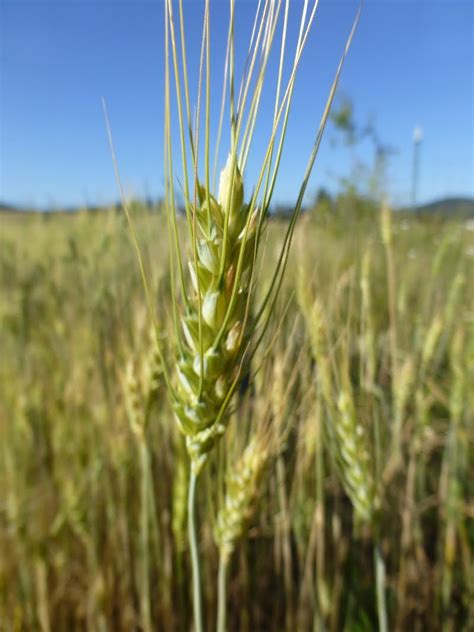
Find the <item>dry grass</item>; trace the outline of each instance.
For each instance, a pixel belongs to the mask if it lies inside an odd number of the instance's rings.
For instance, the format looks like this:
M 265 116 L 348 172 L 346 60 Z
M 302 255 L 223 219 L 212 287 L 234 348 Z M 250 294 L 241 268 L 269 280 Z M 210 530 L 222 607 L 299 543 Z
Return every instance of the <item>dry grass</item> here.
M 373 629 L 377 619 L 372 550 L 377 539 L 386 565 L 386 597 L 390 629 L 468 630 L 473 627 L 474 429 L 474 323 L 472 239 L 460 224 L 432 225 L 394 218 L 392 241 L 393 272 L 387 277 L 385 250 L 376 221 L 348 234 L 337 221 L 322 225 L 308 216 L 297 230 L 298 247 L 291 259 L 276 311 L 277 324 L 252 362 L 250 387 L 243 384 L 231 412 L 233 420 L 203 474 L 199 505 L 205 610 L 208 625 L 212 627 L 216 609 L 217 550 L 214 541 L 218 513 L 225 505 L 226 470 L 239 461 L 261 420 L 283 432 L 281 447 L 264 471 L 228 568 L 228 629 L 268 630 L 297 629 Z M 4 630 L 74 630 L 189 629 L 191 616 L 185 531 L 187 474 L 185 456 L 150 342 L 150 329 L 136 262 L 123 218 L 112 212 L 93 216 L 4 218 L 0 249 L 2 301 L 0 407 L 0 482 L 3 493 L 0 508 L 0 619 Z M 171 325 L 164 217 L 134 210 L 159 318 Z M 377 493 L 373 519 L 359 519 L 368 493 L 356 484 L 367 466 Z M 274 222 L 269 227 L 267 253 L 276 252 L 284 228 Z M 395 349 L 390 330 L 395 316 L 397 332 Z M 396 311 L 390 316 L 389 283 Z M 343 416 L 350 401 L 350 422 Z M 317 356 L 318 339 L 325 353 Z

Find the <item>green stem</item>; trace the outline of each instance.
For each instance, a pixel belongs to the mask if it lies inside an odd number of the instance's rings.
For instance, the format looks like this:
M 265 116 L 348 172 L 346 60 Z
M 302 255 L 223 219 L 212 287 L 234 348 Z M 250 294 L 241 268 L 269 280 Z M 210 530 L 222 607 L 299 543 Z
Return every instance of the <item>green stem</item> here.
M 141 481 L 141 523 L 140 527 L 141 535 L 141 552 L 142 558 L 141 579 L 142 583 L 141 590 L 141 612 L 143 629 L 146 632 L 152 631 L 150 604 L 149 567 L 149 500 L 149 472 L 148 474 L 149 463 L 148 452 L 145 437 L 141 436 L 140 441 Z
M 379 542 L 377 541 L 374 546 L 374 556 L 376 580 L 377 608 L 379 627 L 379 632 L 387 632 L 388 630 L 387 615 L 385 593 L 385 565 Z
M 195 632 L 204 632 L 202 616 L 202 600 L 200 580 L 200 567 L 198 547 L 196 531 L 195 502 L 195 495 L 197 479 L 197 475 L 191 466 L 188 496 L 188 534 L 191 554 L 192 566 L 193 588 L 193 602 L 194 622 Z
M 217 632 L 226 632 L 226 581 L 228 561 L 228 555 L 225 553 L 221 553 L 219 558 L 218 581 L 218 601 L 217 624 Z

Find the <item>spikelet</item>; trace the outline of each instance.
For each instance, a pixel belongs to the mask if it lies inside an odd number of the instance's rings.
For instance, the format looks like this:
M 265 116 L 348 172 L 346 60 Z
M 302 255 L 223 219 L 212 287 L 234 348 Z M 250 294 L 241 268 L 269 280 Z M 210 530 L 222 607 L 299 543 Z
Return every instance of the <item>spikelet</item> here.
M 145 404 L 141 384 L 138 378 L 134 362 L 131 358 L 126 364 L 125 373 L 123 381 L 126 408 L 131 430 L 137 436 L 141 435 L 143 427 L 144 412 Z
M 354 507 L 356 518 L 362 522 L 368 522 L 372 520 L 376 504 L 375 484 L 371 460 L 364 429 L 356 417 L 353 399 L 349 389 L 342 389 L 339 395 L 337 403 L 339 415 L 337 421 L 334 425 L 337 457 L 341 472 L 343 483 Z
M 215 537 L 221 556 L 226 559 L 231 555 L 239 538 L 243 535 L 246 524 L 251 515 L 258 491 L 258 484 L 269 456 L 269 449 L 262 440 L 254 438 L 248 445 L 240 458 L 228 474 L 226 492 L 222 508 L 218 511 L 215 533 Z
M 142 381 L 145 386 L 147 397 L 150 403 L 154 402 L 163 383 L 162 368 L 158 351 L 156 345 L 154 327 L 150 331 L 150 341 L 141 367 L 142 373 Z
M 159 357 L 154 340 L 154 330 L 150 330 L 150 339 L 147 344 L 145 352 L 141 354 L 135 353 L 127 362 L 122 380 L 127 413 L 131 429 L 137 436 L 142 434 L 149 410 L 156 397 L 160 387 L 162 372 Z
M 393 419 L 392 438 L 393 446 L 398 453 L 400 453 L 403 424 L 406 410 L 408 402 L 413 390 L 416 376 L 414 360 L 412 356 L 408 356 L 405 360 L 397 376 L 394 392 L 393 409 Z
M 215 442 L 224 433 L 227 420 L 227 395 L 232 384 L 239 381 L 243 356 L 248 343 L 249 321 L 247 314 L 249 283 L 254 262 L 253 252 L 256 224 L 256 212 L 247 223 L 249 210 L 243 202 L 244 193 L 242 177 L 234 158 L 231 154 L 221 175 L 218 200 L 199 186 L 199 205 L 196 209 L 196 255 L 189 258 L 188 264 L 193 290 L 186 312 L 181 319 L 182 335 L 179 346 L 180 350 L 176 371 L 173 407 L 180 429 L 185 436 L 187 449 L 191 459 L 193 471 L 199 472 Z
M 327 341 L 323 307 L 317 297 L 314 302 L 312 310 L 307 319 L 312 351 L 317 364 L 317 375 L 321 388 L 322 394 L 327 406 L 331 406 L 333 399 L 333 392 L 331 370 Z

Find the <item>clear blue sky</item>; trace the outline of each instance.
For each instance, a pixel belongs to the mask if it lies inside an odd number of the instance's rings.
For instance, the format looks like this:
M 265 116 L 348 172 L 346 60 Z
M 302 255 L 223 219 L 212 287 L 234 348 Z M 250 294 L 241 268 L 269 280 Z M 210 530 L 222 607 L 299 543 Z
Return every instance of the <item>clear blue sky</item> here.
M 0 201 L 42 207 L 108 202 L 118 198 L 100 101 L 102 94 L 107 101 L 122 176 L 129 193 L 159 195 L 163 193 L 163 1 L 75 0 L 61 2 L 4 0 L 0 4 Z M 339 91 L 354 100 L 356 119 L 362 124 L 373 115 L 381 139 L 396 150 L 389 163 L 389 191 L 395 204 L 409 201 L 412 160 L 412 133 L 416 123 L 423 127 L 419 197 L 420 202 L 447 195 L 474 195 L 474 2 L 470 0 L 366 0 L 360 25 L 343 73 Z M 356 0 L 321 0 L 316 22 L 299 75 L 289 136 L 276 198 L 287 203 L 295 197 L 326 95 L 357 6 Z M 334 190 L 338 178 L 349 172 L 352 158 L 346 147 L 332 143 L 334 132 L 328 128 L 308 193 L 310 197 L 321 185 Z M 211 1 L 213 64 L 217 75 L 222 63 L 227 7 L 225 0 Z M 197 60 L 200 35 L 201 0 L 186 1 L 190 59 Z M 246 38 L 256 3 L 252 0 L 237 0 L 237 45 Z M 358 150 L 360 160 L 372 159 L 367 143 Z M 252 185 L 252 162 L 245 183 Z M 295 11 L 301 9 L 301 0 L 292 3 Z

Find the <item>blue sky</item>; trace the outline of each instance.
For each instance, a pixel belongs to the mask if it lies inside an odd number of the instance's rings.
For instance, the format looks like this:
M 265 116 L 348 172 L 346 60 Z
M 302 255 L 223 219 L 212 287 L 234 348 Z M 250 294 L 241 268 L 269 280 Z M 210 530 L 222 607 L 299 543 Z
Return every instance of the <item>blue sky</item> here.
M 109 202 L 118 199 L 101 106 L 102 95 L 107 102 L 122 177 L 128 193 L 158 195 L 163 193 L 163 5 L 161 1 L 75 0 L 61 2 L 4 0 L 0 4 L 0 201 L 39 207 Z M 425 132 L 420 157 L 419 201 L 427 201 L 441 196 L 474 195 L 474 3 L 470 0 L 366 0 L 361 21 L 340 82 L 340 93 L 354 102 L 356 120 L 362 125 L 373 116 L 380 138 L 396 150 L 389 160 L 387 186 L 394 205 L 410 200 L 413 128 L 419 123 Z M 356 0 L 322 0 L 298 79 L 288 138 L 275 200 L 290 203 L 296 195 L 325 99 L 357 6 Z M 339 178 L 350 173 L 356 159 L 370 164 L 374 154 L 368 142 L 352 151 L 337 142 L 335 132 L 328 127 L 308 190 L 309 199 L 320 186 L 336 190 Z M 227 4 L 224 0 L 212 0 L 211 44 L 214 79 L 220 78 L 225 44 Z M 199 48 L 202 8 L 201 0 L 185 0 L 193 87 Z M 237 45 L 246 41 L 256 1 L 237 0 Z M 256 148 L 264 143 L 266 100 L 255 141 Z M 246 185 L 251 186 L 258 155 L 245 174 Z M 212 106 L 216 115 L 221 85 L 216 84 Z M 302 4 L 299 0 L 292 3 L 295 21 Z

